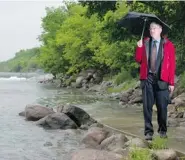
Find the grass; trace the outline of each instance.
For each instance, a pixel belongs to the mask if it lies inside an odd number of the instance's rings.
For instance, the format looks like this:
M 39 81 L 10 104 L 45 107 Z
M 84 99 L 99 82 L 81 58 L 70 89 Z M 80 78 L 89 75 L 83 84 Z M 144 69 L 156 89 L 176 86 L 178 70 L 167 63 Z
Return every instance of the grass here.
M 130 80 L 125 81 L 122 85 L 120 85 L 115 87 L 111 87 L 107 89 L 107 92 L 110 93 L 116 93 L 128 90 L 128 89 L 133 88 L 136 84 L 137 80 L 136 82 L 136 79 L 132 79 Z
M 156 137 L 151 143 L 149 146 L 149 148 L 145 148 L 133 147 L 133 149 L 131 150 L 127 159 L 130 160 L 150 160 L 154 159 L 152 157 L 152 150 L 167 149 L 167 139 L 163 139 L 159 137 Z
M 161 138 L 158 136 L 159 137 L 155 137 L 155 138 L 151 143 L 149 147 L 150 148 L 154 150 L 161 149 L 167 149 L 167 145 L 168 139 L 166 138 L 167 139 Z
M 152 156 L 150 149 L 146 148 L 142 148 L 134 147 L 132 151 L 129 153 L 128 160 L 152 160 L 151 156 Z

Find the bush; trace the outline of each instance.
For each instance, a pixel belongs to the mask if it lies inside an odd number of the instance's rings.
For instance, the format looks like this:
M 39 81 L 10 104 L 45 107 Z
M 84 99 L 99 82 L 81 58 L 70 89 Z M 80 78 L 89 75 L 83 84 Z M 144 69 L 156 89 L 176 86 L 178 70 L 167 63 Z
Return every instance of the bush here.
M 152 155 L 149 149 L 145 148 L 139 148 L 135 147 L 129 154 L 129 160 L 151 160 L 152 159 L 151 156 Z
M 130 73 L 124 69 L 122 68 L 120 73 L 115 77 L 115 84 L 118 85 L 128 80 L 132 79 L 132 77 Z
M 150 147 L 150 148 L 155 150 L 158 149 L 167 149 L 167 139 L 162 138 L 158 137 L 157 137 L 151 142 Z
M 185 72 L 183 72 L 180 78 L 180 87 L 185 88 Z

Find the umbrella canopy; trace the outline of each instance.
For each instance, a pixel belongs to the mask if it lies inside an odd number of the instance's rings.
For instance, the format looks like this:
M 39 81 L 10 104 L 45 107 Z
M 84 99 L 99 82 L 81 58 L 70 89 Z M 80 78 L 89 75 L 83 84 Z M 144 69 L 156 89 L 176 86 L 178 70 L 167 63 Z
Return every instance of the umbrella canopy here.
M 170 28 L 169 25 L 168 25 L 158 18 L 156 15 L 152 14 L 148 14 L 136 12 L 128 12 L 128 14 L 121 19 L 118 23 L 119 26 L 122 27 L 128 28 L 131 32 L 132 34 L 136 35 L 143 35 L 141 36 L 142 38 L 144 33 L 145 36 L 149 36 L 149 30 L 150 24 L 151 22 L 155 22 L 161 25 L 162 27 L 162 34 L 166 34 Z

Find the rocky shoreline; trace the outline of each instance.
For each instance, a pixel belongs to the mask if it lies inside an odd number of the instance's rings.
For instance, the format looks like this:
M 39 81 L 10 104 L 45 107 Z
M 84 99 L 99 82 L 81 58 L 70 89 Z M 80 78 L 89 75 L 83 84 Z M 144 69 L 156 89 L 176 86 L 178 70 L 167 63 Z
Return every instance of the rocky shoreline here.
M 129 159 L 133 153 L 135 149 L 140 150 L 147 150 L 150 156 L 150 158 L 154 158 L 158 160 L 177 160 L 178 156 L 175 150 L 170 149 L 166 148 L 160 149 L 155 149 L 151 147 L 151 143 L 143 140 L 139 138 L 137 138 L 119 133 L 117 133 L 103 125 L 98 122 L 82 109 L 76 106 L 75 106 L 69 104 L 67 105 L 58 106 L 56 110 L 52 108 L 47 107 L 39 105 L 27 105 L 23 112 L 19 113 L 20 116 L 24 116 L 27 121 L 35 121 L 35 124 L 46 129 L 58 129 L 65 130 L 72 129 L 82 131 L 83 137 L 81 140 L 81 145 L 84 147 L 80 147 L 80 149 L 70 153 L 70 160 L 80 160 L 84 159 L 93 160 L 121 160 L 119 159 L 125 160 Z M 45 145 L 50 145 L 49 143 Z
M 81 72 L 77 75 L 73 76 L 62 76 L 64 75 L 58 76 L 56 80 L 50 79 L 46 80 L 46 82 L 39 82 L 42 83 L 54 83 L 59 87 L 73 88 L 77 88 L 83 91 L 88 92 L 94 92 L 99 95 L 116 100 L 117 100 L 121 107 L 125 108 L 126 107 L 134 106 L 138 107 L 138 106 L 142 108 L 142 93 L 140 87 L 140 82 L 139 80 L 135 81 L 133 86 L 126 90 L 122 90 L 122 87 L 126 84 L 115 85 L 114 81 L 112 80 L 105 81 L 103 77 L 103 73 L 101 73 L 101 71 L 93 69 L 89 69 Z M 168 105 L 168 126 L 176 127 L 177 126 L 185 127 L 185 89 L 180 86 L 180 78 L 176 78 L 175 83 L 175 89 L 173 95 L 172 94 L 170 98 L 172 103 Z M 120 91 L 118 92 L 114 92 L 108 93 L 108 89 L 117 89 Z M 154 111 L 157 111 L 155 107 L 154 105 Z

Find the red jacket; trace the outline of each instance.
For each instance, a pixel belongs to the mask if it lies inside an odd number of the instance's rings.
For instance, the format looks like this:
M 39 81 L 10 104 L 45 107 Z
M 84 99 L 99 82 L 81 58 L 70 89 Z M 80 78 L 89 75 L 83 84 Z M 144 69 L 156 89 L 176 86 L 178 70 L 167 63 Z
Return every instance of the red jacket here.
M 160 79 L 166 82 L 170 85 L 174 85 L 175 72 L 176 66 L 175 48 L 173 44 L 173 43 L 166 38 L 164 39 L 163 48 L 162 61 L 161 68 L 161 72 Z M 135 59 L 140 65 L 140 80 L 142 80 L 147 79 L 148 71 L 148 64 L 149 44 L 150 38 L 145 38 L 143 42 L 143 46 L 142 47 L 138 47 L 136 48 Z

